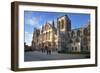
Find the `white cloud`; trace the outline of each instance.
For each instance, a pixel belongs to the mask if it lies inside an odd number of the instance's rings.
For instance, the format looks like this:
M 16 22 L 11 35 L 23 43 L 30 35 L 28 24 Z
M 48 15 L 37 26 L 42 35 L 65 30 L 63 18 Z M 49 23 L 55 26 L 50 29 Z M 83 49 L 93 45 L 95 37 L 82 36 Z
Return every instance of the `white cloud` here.
M 25 32 L 25 41 L 28 46 L 31 46 L 32 39 L 32 35 L 34 34 L 27 32 Z
M 48 23 L 52 24 L 52 21 L 50 20 L 46 22 L 48 22 Z
M 41 30 L 42 29 L 42 25 L 41 24 L 38 28 Z
M 29 25 L 33 25 L 31 26 L 39 24 L 38 23 L 38 18 L 32 17 L 34 18 L 27 18 L 27 20 L 25 20 L 25 23 Z

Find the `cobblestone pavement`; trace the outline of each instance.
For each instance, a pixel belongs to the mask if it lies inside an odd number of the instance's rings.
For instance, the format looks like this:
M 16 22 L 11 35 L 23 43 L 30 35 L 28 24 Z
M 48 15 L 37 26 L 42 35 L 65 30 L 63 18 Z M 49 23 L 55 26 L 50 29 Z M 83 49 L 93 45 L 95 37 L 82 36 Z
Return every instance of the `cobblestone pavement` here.
M 56 52 L 53 52 L 49 55 L 48 56 L 46 52 L 44 53 L 37 51 L 33 51 L 35 52 L 25 52 L 24 55 L 24 61 L 39 61 L 52 60 L 58 60 L 71 59 L 83 59 L 87 56 L 89 55 L 86 54 L 60 54 Z

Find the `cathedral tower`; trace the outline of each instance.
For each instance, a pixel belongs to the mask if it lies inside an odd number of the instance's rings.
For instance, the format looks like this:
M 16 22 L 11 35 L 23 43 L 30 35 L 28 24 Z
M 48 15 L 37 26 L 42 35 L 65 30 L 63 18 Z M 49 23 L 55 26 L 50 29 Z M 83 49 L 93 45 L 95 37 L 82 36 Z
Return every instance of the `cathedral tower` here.
M 61 50 L 67 46 L 63 44 L 67 43 L 66 42 L 66 39 L 65 38 L 68 31 L 71 31 L 71 21 L 67 15 L 66 15 L 59 17 L 57 20 L 57 29 L 58 43 L 58 50 Z
M 70 31 L 71 29 L 71 21 L 67 15 L 63 15 L 65 16 L 62 16 L 57 19 L 57 24 L 58 22 L 57 27 L 59 31 L 60 32 L 64 33 Z

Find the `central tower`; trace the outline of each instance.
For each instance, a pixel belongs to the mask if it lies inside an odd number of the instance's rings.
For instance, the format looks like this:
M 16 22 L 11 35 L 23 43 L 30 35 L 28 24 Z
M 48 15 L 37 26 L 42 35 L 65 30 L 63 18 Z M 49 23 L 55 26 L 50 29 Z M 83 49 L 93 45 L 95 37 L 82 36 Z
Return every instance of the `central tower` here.
M 58 50 L 62 50 L 66 48 L 66 43 L 67 39 L 66 41 L 66 35 L 68 31 L 71 31 L 71 21 L 67 15 L 63 15 L 65 16 L 60 16 L 62 17 L 57 18 L 57 29 L 58 43 Z

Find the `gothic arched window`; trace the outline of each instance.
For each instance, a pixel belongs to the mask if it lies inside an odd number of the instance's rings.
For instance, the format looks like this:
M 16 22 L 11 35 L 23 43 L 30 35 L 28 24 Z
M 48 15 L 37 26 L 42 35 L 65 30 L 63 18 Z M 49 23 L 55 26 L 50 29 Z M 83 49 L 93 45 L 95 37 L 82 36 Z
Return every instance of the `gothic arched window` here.
M 76 42 L 80 42 L 80 40 L 77 36 L 76 41 Z
M 73 43 L 73 39 L 72 41 L 70 38 L 69 43 Z
M 48 38 L 50 41 L 50 30 L 48 33 Z
M 75 51 L 77 51 L 77 47 L 75 47 Z
M 75 34 L 73 30 L 71 33 L 72 38 L 73 37 L 74 37 Z
M 80 36 L 81 32 L 80 34 L 80 30 L 77 31 L 77 36 Z
M 84 30 L 84 35 L 88 35 L 88 31 L 86 27 Z
M 60 21 L 58 21 L 58 28 L 60 28 Z
M 64 27 L 64 20 L 61 20 L 61 29 L 65 28 Z
M 48 31 L 49 27 L 46 23 L 45 28 L 46 31 L 47 29 Z

